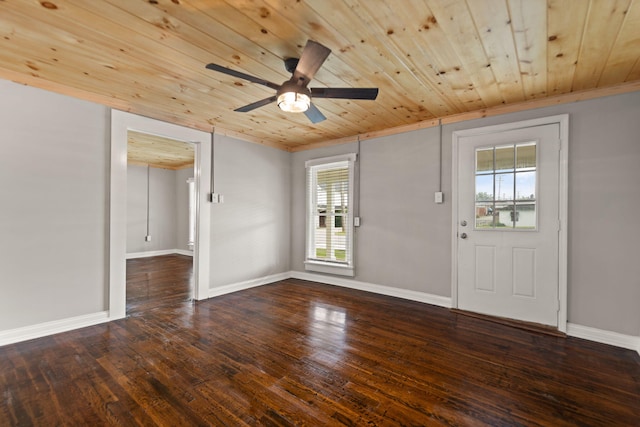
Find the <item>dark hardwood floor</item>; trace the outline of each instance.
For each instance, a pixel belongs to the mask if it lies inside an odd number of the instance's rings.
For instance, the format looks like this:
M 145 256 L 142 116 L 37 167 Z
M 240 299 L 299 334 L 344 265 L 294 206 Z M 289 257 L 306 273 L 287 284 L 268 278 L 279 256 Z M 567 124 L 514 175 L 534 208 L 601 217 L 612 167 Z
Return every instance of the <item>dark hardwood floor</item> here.
M 36 340 L 0 347 L 0 425 L 95 426 L 107 425 L 226 426 L 258 425 L 271 426 L 384 426 L 459 425 L 482 426 L 636 426 L 640 425 L 640 357 L 634 352 L 578 339 L 548 336 L 466 316 L 435 306 L 299 280 L 288 280 L 195 303 L 190 302 L 191 258 L 175 256 L 129 261 L 129 318 Z
M 126 309 L 127 315 L 138 315 L 162 307 L 173 307 L 192 303 L 193 293 L 193 278 L 192 257 L 180 255 L 167 255 L 148 258 L 140 258 L 127 260 L 126 282 L 127 292 Z

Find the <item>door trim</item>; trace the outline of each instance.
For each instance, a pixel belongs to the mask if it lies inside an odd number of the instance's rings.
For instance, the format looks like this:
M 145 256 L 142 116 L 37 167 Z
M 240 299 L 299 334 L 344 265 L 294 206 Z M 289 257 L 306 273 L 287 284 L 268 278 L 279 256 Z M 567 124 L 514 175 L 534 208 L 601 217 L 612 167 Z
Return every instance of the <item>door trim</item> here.
M 458 245 L 459 241 L 457 235 L 459 218 L 458 209 L 458 197 L 459 185 L 458 180 L 459 140 L 463 137 L 476 136 L 491 133 L 496 133 L 524 128 L 555 124 L 559 124 L 559 144 L 560 148 L 559 165 L 559 210 L 560 222 L 558 260 L 558 300 L 559 307 L 558 316 L 558 331 L 566 333 L 567 329 L 567 273 L 568 217 L 568 148 L 569 126 L 569 114 L 563 114 L 548 117 L 463 130 L 454 131 L 452 135 L 452 232 L 451 236 L 452 242 L 452 269 L 451 286 L 452 308 L 458 308 Z
M 208 298 L 210 278 L 210 238 L 211 206 L 207 201 L 206 183 L 210 182 L 211 166 L 211 134 L 197 130 L 117 110 L 111 110 L 111 147 L 109 219 L 109 282 L 108 305 L 109 321 L 126 317 L 126 237 L 127 217 L 126 213 L 127 191 L 127 131 L 132 130 L 157 135 L 194 144 L 195 151 L 194 168 L 194 176 L 198 193 L 197 206 L 196 242 L 194 263 L 195 299 L 200 300 Z

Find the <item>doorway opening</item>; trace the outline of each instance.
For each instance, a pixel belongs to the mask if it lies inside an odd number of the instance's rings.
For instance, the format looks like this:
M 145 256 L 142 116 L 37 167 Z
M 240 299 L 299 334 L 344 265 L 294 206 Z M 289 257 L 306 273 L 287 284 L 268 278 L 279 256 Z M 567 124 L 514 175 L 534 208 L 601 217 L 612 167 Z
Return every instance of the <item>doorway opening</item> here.
M 111 152 L 109 222 L 109 274 L 108 303 L 109 321 L 126 317 L 126 301 L 127 297 L 126 282 L 127 238 L 127 205 L 128 175 L 127 166 L 129 132 L 133 131 L 144 134 L 161 136 L 166 138 L 189 143 L 195 148 L 194 160 L 195 198 L 197 213 L 192 270 L 193 280 L 192 292 L 194 299 L 199 300 L 209 298 L 210 269 L 211 207 L 208 201 L 209 188 L 208 184 L 211 180 L 211 133 L 185 127 L 117 110 L 111 110 Z M 151 235 L 151 242 L 155 241 L 152 227 L 149 234 L 144 226 L 143 236 Z M 142 198 L 146 200 L 146 193 Z
M 195 165 L 195 144 L 176 139 L 132 130 L 127 130 L 127 168 L 126 313 L 130 315 L 158 307 L 193 302 L 195 295 L 193 276 L 193 261 L 196 257 L 195 230 L 197 219 Z

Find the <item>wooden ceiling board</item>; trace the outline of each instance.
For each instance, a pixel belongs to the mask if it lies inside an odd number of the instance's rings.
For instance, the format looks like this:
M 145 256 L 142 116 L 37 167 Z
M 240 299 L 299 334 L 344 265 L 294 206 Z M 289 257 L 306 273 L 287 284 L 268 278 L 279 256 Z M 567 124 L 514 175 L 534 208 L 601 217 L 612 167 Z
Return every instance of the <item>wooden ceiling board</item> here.
M 598 83 L 598 87 L 605 87 L 617 84 L 620 81 L 634 81 L 640 79 L 640 57 L 633 61 L 633 56 L 629 52 L 637 51 L 640 44 L 640 5 L 640 0 L 633 0 L 627 10 L 616 41 L 609 55 L 600 79 Z
M 508 4 L 519 66 L 525 99 L 530 100 L 546 96 L 547 90 L 547 60 L 546 53 L 547 35 L 545 31 L 535 30 L 545 28 L 547 16 L 547 8 L 544 1 L 510 0 Z
M 128 164 L 135 165 L 149 166 L 159 168 L 174 170 L 186 168 L 194 166 L 195 151 L 193 144 L 160 136 L 133 131 L 128 131 L 128 139 L 127 158 Z
M 512 23 L 506 1 L 498 0 L 490 0 L 486 2 L 467 1 L 472 16 L 475 24 L 475 30 L 479 35 L 488 59 L 488 63 L 493 73 L 503 100 L 507 103 L 515 103 L 525 101 L 524 92 L 519 67 L 514 38 Z
M 640 0 L 402 0 L 305 0 L 285 3 L 281 0 L 114 0 L 91 2 L 80 0 L 35 0 L 18 2 L 0 1 L 0 77 L 143 115 L 207 131 L 211 131 L 290 151 L 295 151 L 375 135 L 430 126 L 439 121 L 448 122 L 639 89 L 640 78 Z M 377 101 L 318 99 L 313 101 L 328 119 L 314 125 L 303 115 L 282 113 L 274 103 L 247 113 L 236 113 L 234 109 L 273 95 L 274 90 L 204 68 L 210 61 L 279 84 L 291 77 L 282 64 L 285 58 L 298 57 L 309 38 L 321 43 L 333 50 L 309 87 L 379 87 Z
M 470 85 L 478 94 L 484 106 L 497 105 L 501 104 L 503 100 L 488 59 L 481 42 L 475 30 L 475 24 L 466 3 L 455 0 L 429 0 L 429 7 L 433 11 L 436 22 L 445 34 L 461 63 L 461 70 L 468 79 Z M 466 70 L 475 70 L 472 74 Z
M 620 30 L 630 4 L 630 0 L 614 0 L 604 1 L 593 1 L 589 8 L 585 28 L 588 29 L 583 36 L 577 62 L 576 71 L 573 77 L 572 90 L 582 90 L 597 86 L 606 63 L 613 46 L 618 37 L 620 31 L 606 31 L 603 27 L 611 26 Z M 640 29 L 636 28 L 637 33 Z

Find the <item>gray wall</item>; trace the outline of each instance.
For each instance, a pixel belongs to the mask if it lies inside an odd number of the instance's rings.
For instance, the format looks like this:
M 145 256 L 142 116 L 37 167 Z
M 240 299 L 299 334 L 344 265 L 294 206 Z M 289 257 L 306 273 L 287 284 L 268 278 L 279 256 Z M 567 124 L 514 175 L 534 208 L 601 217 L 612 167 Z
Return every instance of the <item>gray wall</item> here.
M 450 296 L 450 233 L 451 213 L 450 206 L 433 204 L 433 193 L 437 190 L 439 171 L 438 167 L 439 159 L 438 129 L 433 128 L 364 141 L 360 143 L 360 155 L 358 159 L 360 171 L 360 208 L 361 226 L 355 229 L 355 280 L 381 285 L 445 296 Z M 305 160 L 357 152 L 358 148 L 356 143 L 294 153 L 292 157 L 292 270 L 304 271 L 305 235 Z
M 4 330 L 104 311 L 107 307 L 108 227 L 109 111 L 106 107 L 0 80 L 0 204 L 0 330 Z
M 211 265 L 213 282 L 212 288 L 233 284 L 266 276 L 290 271 L 290 153 L 216 134 L 214 148 L 214 171 L 215 191 L 224 196 L 224 203 L 212 205 L 212 240 Z
M 187 180 L 194 177 L 194 172 L 192 167 L 175 171 L 176 189 L 176 244 L 175 248 L 182 250 L 191 250 L 188 246 L 189 226 L 189 211 L 188 207 L 189 201 L 188 187 Z
M 450 297 L 451 159 L 452 131 L 566 113 L 570 113 L 569 218 L 569 322 L 640 337 L 640 266 L 636 242 L 640 241 L 640 228 L 634 225 L 640 209 L 640 92 L 628 94 L 448 125 L 444 127 L 443 176 L 444 205 L 433 204 L 433 193 L 437 188 L 438 132 L 434 128 L 365 141 L 361 145 L 361 215 L 364 223 L 356 232 L 356 280 Z M 0 237 L 0 331 L 102 311 L 107 309 L 109 120 L 108 109 L 97 105 L 0 80 L 0 149 Z M 216 134 L 215 155 L 216 191 L 225 196 L 225 204 L 213 205 L 211 263 L 213 288 L 289 271 L 304 271 L 304 160 L 356 151 L 355 143 L 292 154 Z M 175 187 L 182 178 L 173 178 Z
M 186 178 L 182 183 L 178 183 L 178 171 L 156 168 L 149 168 L 149 213 L 149 224 L 151 241 L 145 241 L 147 230 L 147 167 L 128 165 L 127 170 L 127 253 L 178 249 L 181 241 L 185 247 L 188 235 L 178 238 L 179 216 L 188 216 L 188 198 L 183 206 L 178 199 L 178 190 L 179 186 L 187 187 Z M 181 196 L 187 195 L 186 188 L 180 188 L 185 193 Z
M 636 336 L 640 334 L 640 266 L 637 246 L 640 239 L 640 227 L 634 226 L 640 207 L 640 92 L 492 117 L 443 126 L 443 187 L 445 204 L 434 205 L 433 195 L 438 185 L 438 130 L 433 128 L 361 142 L 361 208 L 362 226 L 356 232 L 356 280 L 445 296 L 451 296 L 451 144 L 453 131 L 567 113 L 570 117 L 569 164 L 569 199 L 568 320 L 572 323 Z M 292 270 L 304 271 L 304 160 L 357 151 L 354 143 L 292 154 Z

